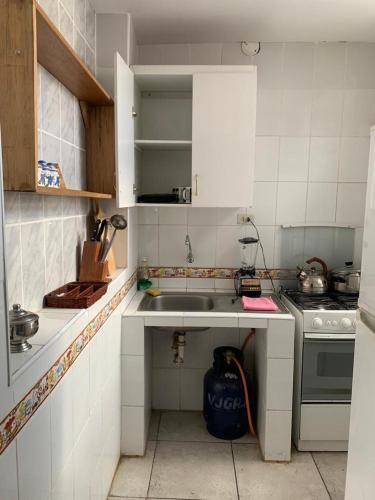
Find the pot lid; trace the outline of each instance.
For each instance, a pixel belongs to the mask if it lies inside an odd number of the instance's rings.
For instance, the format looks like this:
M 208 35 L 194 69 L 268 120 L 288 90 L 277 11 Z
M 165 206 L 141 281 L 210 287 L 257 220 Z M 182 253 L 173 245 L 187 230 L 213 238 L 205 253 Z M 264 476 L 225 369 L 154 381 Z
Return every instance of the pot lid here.
M 361 270 L 359 269 L 355 269 L 353 266 L 353 262 L 351 261 L 347 261 L 349 262 L 345 262 L 345 266 L 333 269 L 331 272 L 333 274 L 345 274 L 343 275 L 352 274 L 356 274 L 360 276 L 361 272 Z
M 39 319 L 39 316 L 35 313 L 22 309 L 20 304 L 13 304 L 12 308 L 9 312 L 9 317 L 11 326 L 16 325 L 22 325 L 36 321 Z

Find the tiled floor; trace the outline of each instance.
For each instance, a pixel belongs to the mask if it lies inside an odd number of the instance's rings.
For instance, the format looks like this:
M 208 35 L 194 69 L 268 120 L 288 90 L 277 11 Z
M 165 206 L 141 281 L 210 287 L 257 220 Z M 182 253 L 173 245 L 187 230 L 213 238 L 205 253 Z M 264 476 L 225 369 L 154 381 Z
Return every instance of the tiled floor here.
M 307 453 L 293 452 L 292 462 L 288 464 L 266 463 L 261 460 L 257 443 L 251 436 L 246 436 L 237 441 L 229 442 L 216 439 L 207 433 L 202 415 L 196 412 L 154 412 L 150 429 L 150 439 L 145 457 L 139 458 L 122 457 L 113 482 L 109 500 L 171 499 L 198 500 L 344 500 L 344 492 L 346 461 L 346 453 Z

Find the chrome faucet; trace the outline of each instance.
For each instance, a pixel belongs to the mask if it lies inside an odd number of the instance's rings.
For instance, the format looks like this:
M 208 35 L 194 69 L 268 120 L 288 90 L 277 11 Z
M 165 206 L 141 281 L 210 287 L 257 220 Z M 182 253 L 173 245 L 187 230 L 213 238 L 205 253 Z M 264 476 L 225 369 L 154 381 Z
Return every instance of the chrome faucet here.
M 187 233 L 185 240 L 185 245 L 188 246 L 188 251 L 186 259 L 187 263 L 193 263 L 194 261 L 194 257 L 192 251 L 191 243 L 189 235 Z

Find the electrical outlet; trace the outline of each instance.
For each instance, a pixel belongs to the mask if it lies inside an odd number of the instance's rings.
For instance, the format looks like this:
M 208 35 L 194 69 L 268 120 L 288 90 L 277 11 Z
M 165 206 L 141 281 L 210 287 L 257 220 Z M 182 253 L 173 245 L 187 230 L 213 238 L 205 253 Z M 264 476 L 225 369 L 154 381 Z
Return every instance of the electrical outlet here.
M 252 215 L 244 214 L 237 214 L 237 224 L 242 225 L 246 225 L 251 224 L 252 217 L 253 217 Z

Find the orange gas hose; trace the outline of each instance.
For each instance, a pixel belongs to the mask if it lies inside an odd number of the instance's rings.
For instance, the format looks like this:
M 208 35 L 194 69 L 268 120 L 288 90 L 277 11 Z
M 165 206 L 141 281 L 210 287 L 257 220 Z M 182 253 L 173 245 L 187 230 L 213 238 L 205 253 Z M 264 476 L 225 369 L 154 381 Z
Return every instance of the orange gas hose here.
M 243 386 L 245 398 L 245 402 L 248 421 L 250 432 L 253 436 L 257 436 L 254 429 L 253 422 L 251 414 L 250 404 L 246 378 L 244 372 L 240 363 L 233 355 L 232 359 L 236 364 L 240 373 L 241 378 Z
M 248 343 L 252 336 L 254 336 L 256 332 L 255 328 L 252 328 L 248 335 L 246 337 L 241 347 L 241 350 L 243 353 Z

